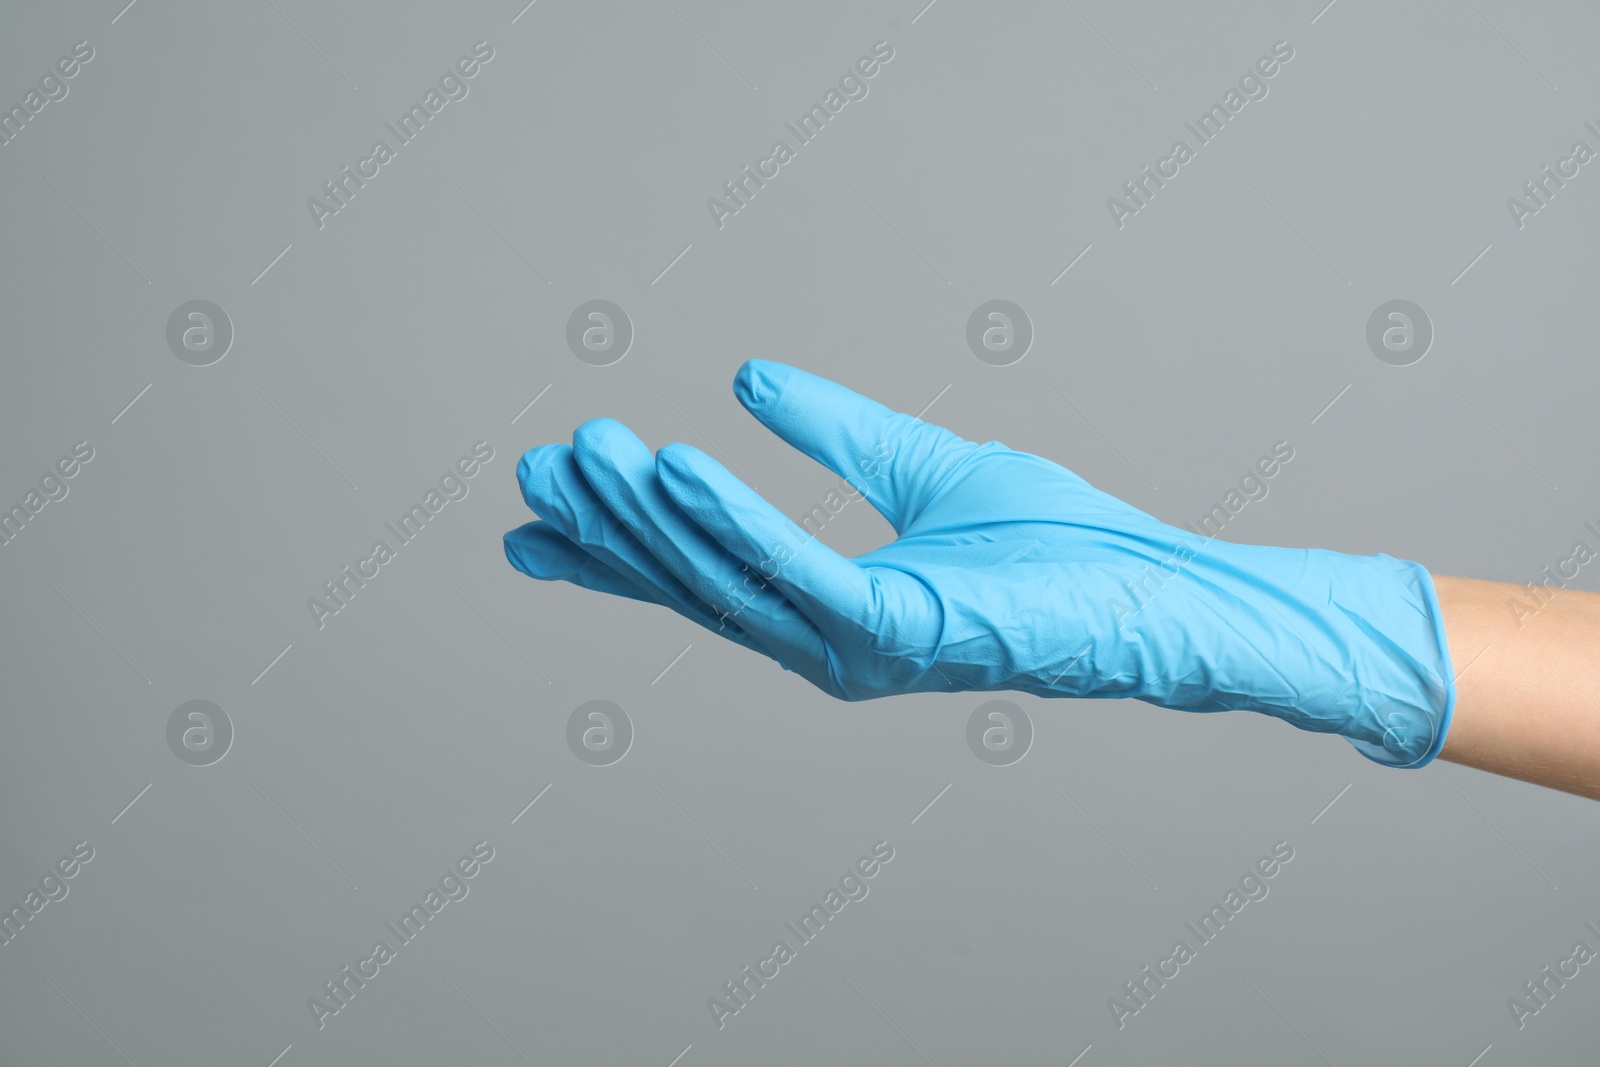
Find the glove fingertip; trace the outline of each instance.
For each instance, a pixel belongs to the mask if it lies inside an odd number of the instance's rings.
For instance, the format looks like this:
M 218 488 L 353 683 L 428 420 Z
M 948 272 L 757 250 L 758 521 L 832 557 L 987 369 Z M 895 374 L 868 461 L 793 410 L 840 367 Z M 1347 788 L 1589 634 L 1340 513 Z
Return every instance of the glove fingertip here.
M 784 364 L 762 359 L 751 359 L 742 364 L 734 379 L 733 385 L 735 396 L 746 409 L 753 412 L 758 408 L 770 405 L 778 399 L 784 382 L 794 369 Z
M 581 457 L 585 455 L 608 455 L 614 442 L 622 435 L 633 437 L 632 433 L 622 423 L 607 417 L 596 417 L 588 420 L 578 426 L 573 435 L 573 447 L 575 455 Z
M 558 470 L 564 458 L 571 455 L 571 445 L 555 443 L 538 446 L 525 452 L 519 460 L 517 467 L 517 480 L 525 498 L 541 495 L 552 487 Z
M 690 444 L 672 444 L 657 453 L 657 472 L 660 483 L 669 498 L 698 525 L 714 536 L 718 524 L 714 521 L 719 509 L 713 505 L 719 495 L 718 480 L 720 468 L 716 461 Z
M 515 475 L 519 488 L 525 490 L 532 476 L 534 449 L 523 453 L 515 469 Z
M 701 453 L 693 446 L 679 442 L 673 442 L 659 449 L 656 454 L 657 473 L 663 477 L 664 483 L 668 480 L 680 484 L 700 481 L 694 469 L 694 464 Z
M 528 577 L 540 577 L 532 571 L 523 558 L 521 548 L 516 536 L 520 530 L 510 530 L 503 535 L 503 551 L 508 563 L 515 569 Z
M 541 520 L 527 523 L 503 535 L 503 545 L 508 561 L 517 569 L 526 575 L 544 580 L 571 580 L 592 558 L 586 550 L 569 540 L 548 524 Z

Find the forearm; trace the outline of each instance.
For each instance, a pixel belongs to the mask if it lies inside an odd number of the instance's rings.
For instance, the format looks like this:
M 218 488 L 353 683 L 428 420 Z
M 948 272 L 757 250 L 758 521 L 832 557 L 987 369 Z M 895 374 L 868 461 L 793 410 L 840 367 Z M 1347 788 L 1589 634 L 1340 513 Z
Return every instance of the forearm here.
M 1600 800 L 1600 594 L 1541 588 L 1537 602 L 1519 585 L 1443 576 L 1434 576 L 1457 680 L 1457 701 L 1440 758 Z

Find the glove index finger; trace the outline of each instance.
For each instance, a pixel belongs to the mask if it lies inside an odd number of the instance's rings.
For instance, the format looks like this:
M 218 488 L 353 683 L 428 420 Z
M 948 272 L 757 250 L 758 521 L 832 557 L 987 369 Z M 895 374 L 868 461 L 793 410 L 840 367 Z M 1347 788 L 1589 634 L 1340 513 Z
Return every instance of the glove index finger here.
M 711 608 L 656 559 L 607 508 L 581 474 L 570 445 L 552 444 L 529 450 L 518 463 L 517 476 L 526 504 L 550 527 L 638 587 L 651 598 L 714 632 L 724 627 Z M 530 569 L 523 572 L 543 578 Z
M 679 508 L 728 552 L 776 587 L 781 594 L 820 627 L 829 622 L 845 621 L 855 626 L 864 625 L 872 610 L 872 582 L 864 569 L 827 547 L 780 512 L 711 457 L 687 444 L 671 444 L 657 452 L 656 463 L 663 487 Z
M 718 541 L 680 511 L 661 484 L 652 452 L 632 431 L 618 421 L 602 418 L 585 422 L 574 434 L 574 457 L 584 477 L 608 512 L 631 533 L 632 537 L 712 612 L 720 625 L 738 626 L 763 646 L 768 655 L 800 672 L 813 671 L 825 661 L 824 643 L 810 619 L 796 607 L 758 581 Z

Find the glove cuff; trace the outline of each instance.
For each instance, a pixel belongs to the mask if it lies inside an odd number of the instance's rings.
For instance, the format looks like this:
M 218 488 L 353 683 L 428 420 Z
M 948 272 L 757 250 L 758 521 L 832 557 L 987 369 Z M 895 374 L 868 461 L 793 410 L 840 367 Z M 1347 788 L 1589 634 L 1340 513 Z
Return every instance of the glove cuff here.
M 1432 628 L 1431 658 L 1416 662 L 1418 689 L 1416 695 L 1403 699 L 1389 699 L 1365 708 L 1351 720 L 1344 734 L 1358 752 L 1377 763 L 1401 769 L 1418 769 L 1430 763 L 1443 748 L 1456 701 L 1454 674 L 1441 608 L 1431 574 L 1419 564 L 1395 560 L 1383 556 L 1375 557 L 1407 568 L 1406 585 L 1426 614 Z

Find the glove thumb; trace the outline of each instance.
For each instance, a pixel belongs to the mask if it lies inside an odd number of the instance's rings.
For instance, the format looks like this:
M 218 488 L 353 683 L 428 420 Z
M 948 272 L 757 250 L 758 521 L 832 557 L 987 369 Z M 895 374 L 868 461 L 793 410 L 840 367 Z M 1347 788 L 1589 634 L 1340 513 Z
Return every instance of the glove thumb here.
M 763 360 L 748 360 L 734 378 L 734 392 L 741 404 L 779 438 L 847 480 L 899 533 L 915 521 L 948 471 L 979 447 L 945 429 L 901 413 L 828 380 L 784 364 Z

